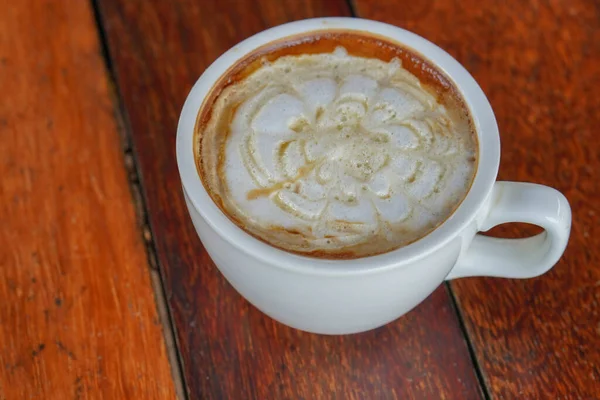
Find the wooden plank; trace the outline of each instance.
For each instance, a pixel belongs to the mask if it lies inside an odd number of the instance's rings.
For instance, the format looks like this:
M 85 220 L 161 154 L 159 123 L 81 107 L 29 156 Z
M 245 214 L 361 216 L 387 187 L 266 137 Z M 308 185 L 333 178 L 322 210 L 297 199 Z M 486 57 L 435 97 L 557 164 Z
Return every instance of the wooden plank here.
M 509 2 L 471 0 L 463 1 L 413 2 L 381 1 L 375 2 L 356 0 L 356 10 L 360 16 L 389 22 L 416 32 L 437 43 L 454 55 L 475 77 L 489 97 L 497 116 L 503 143 L 500 179 L 538 182 L 559 188 L 570 200 L 573 211 L 572 236 L 565 256 L 551 272 L 539 278 L 530 280 L 467 279 L 451 283 L 492 398 L 502 399 L 581 399 L 597 398 L 600 391 L 599 311 L 600 297 L 600 189 L 597 173 L 600 169 L 600 141 L 598 137 L 600 98 L 597 93 L 600 83 L 600 31 L 598 27 L 599 3 L 590 0 Z M 523 226 L 495 229 L 494 234 L 509 237 L 523 235 Z
M 136 227 L 136 218 L 128 185 L 114 111 L 91 8 L 87 2 L 23 0 L 2 8 L 0 15 L 0 86 L 3 92 L 0 107 L 0 199 L 0 399 L 135 398 L 174 398 L 174 390 L 160 322 L 157 314 L 141 232 Z
M 458 321 L 445 288 L 441 288 L 421 306 L 404 318 L 384 328 L 360 335 L 340 337 L 326 337 L 302 333 L 274 322 L 249 305 L 231 288 L 217 271 L 196 236 L 183 201 L 174 153 L 176 125 L 181 107 L 191 86 L 206 67 L 221 53 L 242 39 L 268 27 L 294 19 L 328 15 L 347 15 L 349 11 L 344 1 L 291 0 L 283 1 L 245 1 L 229 2 L 180 0 L 168 2 L 126 1 L 101 1 L 100 8 L 118 83 L 131 124 L 132 139 L 144 185 L 144 192 L 158 255 L 174 320 L 189 393 L 197 398 L 375 398 L 480 398 L 480 391 Z

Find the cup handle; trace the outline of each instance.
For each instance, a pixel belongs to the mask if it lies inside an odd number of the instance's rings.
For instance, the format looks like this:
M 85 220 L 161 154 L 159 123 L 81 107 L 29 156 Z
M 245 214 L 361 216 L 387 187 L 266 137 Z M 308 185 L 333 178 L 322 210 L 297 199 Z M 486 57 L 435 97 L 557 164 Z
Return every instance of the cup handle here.
M 541 275 L 554 266 L 565 250 L 569 237 L 571 225 L 571 211 L 568 201 L 562 193 L 550 187 L 529 183 L 507 182 L 496 182 L 491 195 L 491 201 L 488 214 L 479 222 L 478 230 L 484 232 L 499 224 L 514 222 L 530 223 L 541 227 L 546 231 L 532 237 L 521 239 L 492 238 L 477 233 L 470 245 L 447 276 L 446 280 L 472 276 L 486 276 L 510 278 L 529 278 Z

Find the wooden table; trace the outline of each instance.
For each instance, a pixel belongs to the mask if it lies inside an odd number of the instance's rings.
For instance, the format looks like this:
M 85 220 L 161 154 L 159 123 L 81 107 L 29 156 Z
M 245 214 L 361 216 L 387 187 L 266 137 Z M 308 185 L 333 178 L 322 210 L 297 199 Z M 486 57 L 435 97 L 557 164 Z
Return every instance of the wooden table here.
M 591 399 L 600 397 L 600 138 L 600 5 L 594 0 L 497 1 L 489 0 L 349 0 L 97 0 L 6 0 L 0 8 L 0 320 L 0 399 L 169 398 L 220 399 L 518 399 Z M 295 331 L 270 320 L 243 300 L 218 273 L 194 232 L 183 201 L 174 154 L 176 124 L 185 96 L 202 71 L 221 53 L 240 40 L 271 26 L 302 18 L 343 15 L 381 20 L 412 30 L 445 48 L 473 74 L 491 101 L 499 123 L 503 145 L 500 179 L 538 182 L 559 188 L 570 200 L 574 214 L 572 237 L 565 255 L 550 273 L 532 280 L 464 279 L 442 286 L 414 311 L 385 327 L 353 336 L 325 337 Z M 529 227 L 511 225 L 493 230 L 495 235 L 511 237 L 536 232 Z

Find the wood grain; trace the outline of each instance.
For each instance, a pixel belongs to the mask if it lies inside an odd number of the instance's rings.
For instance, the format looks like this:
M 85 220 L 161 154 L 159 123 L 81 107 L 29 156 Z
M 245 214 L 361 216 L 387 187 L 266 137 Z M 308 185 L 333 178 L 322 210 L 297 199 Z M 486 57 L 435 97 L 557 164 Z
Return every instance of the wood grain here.
M 313 335 L 287 328 L 271 320 L 252 307 L 233 290 L 217 271 L 202 246 L 191 224 L 183 201 L 175 159 L 175 136 L 178 116 L 188 91 L 205 68 L 220 54 L 239 41 L 265 28 L 294 19 L 330 15 L 347 15 L 349 11 L 344 1 L 293 0 L 281 1 L 205 1 L 179 0 L 170 2 L 109 0 L 99 3 L 115 73 L 131 126 L 132 140 L 139 165 L 150 222 L 174 320 L 189 393 L 192 398 L 234 398 L 281 399 L 309 398 L 378 399 L 403 398 L 467 399 L 480 398 L 480 390 L 461 330 L 447 292 L 444 286 L 412 313 L 385 328 L 355 336 L 329 337 Z
M 412 2 L 356 0 L 356 10 L 360 16 L 385 21 L 411 30 L 439 44 L 459 60 L 474 76 L 490 99 L 498 120 L 503 144 L 500 179 L 532 181 L 556 187 L 566 195 L 573 209 L 573 225 L 571 239 L 565 255 L 550 273 L 533 280 L 464 279 L 452 283 L 491 397 L 501 399 L 597 399 L 600 392 L 600 229 L 600 186 L 597 173 L 600 169 L 600 140 L 597 133 L 600 122 L 600 28 L 600 3 L 590 0 L 509 2 L 458 0 Z M 495 234 L 508 237 L 522 236 L 521 227 L 508 226 L 494 230 Z
M 22 0 L 2 9 L 0 16 L 0 86 L 3 92 L 0 107 L 0 222 L 0 399 L 174 398 L 173 383 L 149 277 L 147 260 L 136 220 L 125 172 L 119 136 L 93 16 L 88 2 Z

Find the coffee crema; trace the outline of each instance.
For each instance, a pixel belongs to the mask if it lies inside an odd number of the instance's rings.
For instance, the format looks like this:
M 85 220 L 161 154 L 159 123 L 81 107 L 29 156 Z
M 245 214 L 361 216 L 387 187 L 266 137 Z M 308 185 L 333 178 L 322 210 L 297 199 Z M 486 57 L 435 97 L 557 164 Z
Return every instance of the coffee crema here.
M 477 164 L 477 139 L 467 107 L 450 80 L 439 70 L 413 51 L 368 33 L 349 31 L 322 31 L 286 38 L 258 49 L 241 60 L 220 78 L 200 109 L 196 125 L 194 149 L 201 180 L 212 198 L 225 214 L 245 231 L 275 247 L 300 254 L 324 258 L 358 258 L 387 252 L 413 242 L 426 235 L 446 220 L 466 196 L 474 177 Z

